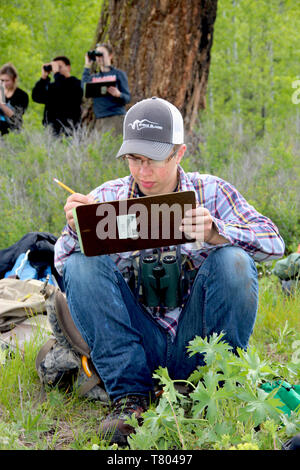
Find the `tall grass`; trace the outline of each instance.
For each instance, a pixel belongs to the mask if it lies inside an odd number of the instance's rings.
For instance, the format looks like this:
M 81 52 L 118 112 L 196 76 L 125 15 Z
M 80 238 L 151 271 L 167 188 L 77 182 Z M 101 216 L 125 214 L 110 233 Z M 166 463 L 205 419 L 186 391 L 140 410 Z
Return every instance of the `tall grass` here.
M 244 122 L 242 133 L 238 128 L 235 119 L 228 116 L 217 117 L 210 113 L 202 115 L 202 120 L 195 134 L 204 136 L 198 142 L 198 146 L 194 146 L 194 152 L 191 156 L 192 168 L 201 168 L 201 172 L 214 174 L 232 183 L 258 211 L 271 218 L 278 227 L 286 243 L 287 253 L 295 251 L 300 241 L 300 144 L 299 140 L 300 124 L 299 120 L 291 120 L 284 123 L 278 122 L 273 125 L 272 131 L 264 133 L 261 138 L 257 138 Z
M 48 231 L 58 236 L 65 222 L 63 207 L 68 194 L 52 182 L 55 176 L 76 191 L 86 194 L 104 181 L 128 174 L 126 166 L 114 158 L 122 140 L 107 134 L 102 135 L 84 130 L 76 132 L 73 138 L 54 139 L 48 129 L 26 127 L 20 134 L 11 134 L 0 140 L 1 165 L 0 170 L 0 215 L 3 222 L 0 227 L 0 250 L 11 245 L 29 231 Z M 188 150 L 182 164 L 186 170 L 214 174 L 234 184 L 239 191 L 262 213 L 270 217 L 279 228 L 287 247 L 287 252 L 295 251 L 300 241 L 300 192 L 300 149 L 298 139 L 298 131 L 294 125 L 288 125 L 273 134 L 266 133 L 262 139 L 258 140 L 245 132 L 241 135 L 234 126 L 234 122 L 221 121 L 215 122 L 204 115 L 202 124 L 188 145 Z
M 115 161 L 115 156 L 121 140 L 112 137 L 108 134 L 100 136 L 95 133 L 88 133 L 84 130 L 76 132 L 72 138 L 57 139 L 52 136 L 48 129 L 43 130 L 27 129 L 16 135 L 10 134 L 4 139 L 0 141 L 0 149 L 2 160 L 0 171 L 1 199 L 0 213 L 3 221 L 0 231 L 0 249 L 9 246 L 29 231 L 48 231 L 58 236 L 65 222 L 63 207 L 68 194 L 53 182 L 54 176 L 78 192 L 86 194 L 106 180 L 115 178 L 117 174 L 125 174 L 125 167 L 121 168 L 119 163 Z

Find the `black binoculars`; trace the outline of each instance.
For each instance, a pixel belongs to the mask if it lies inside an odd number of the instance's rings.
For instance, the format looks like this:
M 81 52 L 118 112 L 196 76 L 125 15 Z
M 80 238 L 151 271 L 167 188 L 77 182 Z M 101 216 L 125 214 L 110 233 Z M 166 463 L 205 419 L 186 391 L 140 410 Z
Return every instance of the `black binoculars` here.
M 50 64 L 46 64 L 48 65 L 43 65 L 43 69 L 47 72 L 51 72 L 52 70 L 52 65 Z
M 88 51 L 87 53 L 89 60 L 93 61 L 97 61 L 96 60 L 97 55 L 98 57 L 102 57 L 103 55 L 103 53 L 101 52 L 96 51 L 98 50 L 91 50 L 93 51 Z
M 156 255 L 148 255 L 143 258 L 141 269 L 141 278 L 144 302 L 146 306 L 152 307 L 163 306 L 170 308 L 174 308 L 178 306 L 180 297 L 180 269 L 175 256 L 171 255 L 165 255 L 160 262 Z

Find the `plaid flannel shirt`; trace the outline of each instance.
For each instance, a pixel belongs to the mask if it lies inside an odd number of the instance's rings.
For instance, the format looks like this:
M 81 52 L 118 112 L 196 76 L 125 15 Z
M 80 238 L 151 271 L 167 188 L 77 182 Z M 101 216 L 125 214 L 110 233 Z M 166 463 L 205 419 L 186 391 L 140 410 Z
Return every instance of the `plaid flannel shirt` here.
M 285 246 L 277 228 L 270 219 L 257 212 L 232 185 L 218 177 L 206 174 L 201 174 L 197 172 L 185 173 L 181 166 L 178 166 L 179 180 L 178 191 L 184 191 L 193 190 L 196 195 L 196 201 L 209 210 L 219 234 L 229 241 L 222 246 L 229 245 L 239 246 L 243 249 L 258 262 L 283 257 Z M 106 182 L 90 193 L 99 202 L 106 202 L 139 197 L 138 187 L 131 175 L 126 177 Z M 80 251 L 77 234 L 66 224 L 61 236 L 57 241 L 55 247 L 55 266 L 58 272 L 62 274 L 65 261 L 74 251 Z M 194 243 L 186 243 L 181 245 L 181 253 L 189 258 L 194 268 L 198 269 L 209 254 L 217 246 L 202 242 L 201 248 Z M 151 311 L 156 320 L 175 338 L 181 307 L 161 313 L 158 309 Z M 110 255 L 122 273 L 132 266 L 133 253 L 127 252 Z M 176 250 L 176 247 L 162 247 L 161 252 Z

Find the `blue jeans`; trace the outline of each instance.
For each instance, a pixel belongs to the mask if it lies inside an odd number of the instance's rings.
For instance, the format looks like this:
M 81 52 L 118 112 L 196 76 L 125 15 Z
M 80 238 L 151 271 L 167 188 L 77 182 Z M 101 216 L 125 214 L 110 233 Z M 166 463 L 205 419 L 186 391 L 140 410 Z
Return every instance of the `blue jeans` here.
M 190 358 L 186 348 L 195 335 L 203 337 L 223 331 L 227 334 L 223 339 L 233 347 L 246 348 L 255 323 L 258 301 L 258 284 L 256 267 L 252 258 L 241 247 L 225 246 L 212 251 L 200 267 L 194 282 L 191 293 L 180 316 L 176 337 L 173 343 L 170 336 L 136 300 L 115 263 L 107 256 L 87 257 L 80 253 L 73 253 L 66 262 L 64 269 L 64 281 L 69 308 L 74 322 L 91 349 L 91 359 L 105 386 L 107 392 L 112 400 L 128 395 L 149 395 L 153 390 L 154 385 L 152 374 L 160 366 L 168 368 L 171 379 L 186 379 L 198 365 L 203 365 L 203 358 L 199 353 Z

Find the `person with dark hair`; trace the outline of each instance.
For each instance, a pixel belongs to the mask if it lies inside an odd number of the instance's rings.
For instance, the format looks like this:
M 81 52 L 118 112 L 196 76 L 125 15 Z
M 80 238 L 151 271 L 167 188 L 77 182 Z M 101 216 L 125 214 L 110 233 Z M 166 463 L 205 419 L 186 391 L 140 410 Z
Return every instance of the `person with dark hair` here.
M 95 126 L 97 130 L 104 132 L 115 129 L 116 134 L 122 134 L 123 119 L 126 112 L 125 105 L 130 102 L 131 98 L 127 76 L 125 72 L 112 66 L 113 50 L 109 44 L 105 43 L 103 44 L 97 44 L 95 50 L 96 54 L 95 59 L 98 72 L 91 74 L 91 67 L 93 62 L 87 53 L 85 57 L 85 65 L 82 78 L 82 87 L 84 88 L 85 84 L 90 82 L 94 83 L 107 80 L 115 82 L 115 86 L 108 86 L 106 94 L 93 98 L 93 109 L 96 120 Z
M 69 135 L 80 125 L 81 119 L 81 105 L 83 92 L 82 91 L 81 84 L 79 79 L 71 75 L 71 64 L 69 59 L 64 56 L 56 56 L 51 63 L 43 64 L 41 78 L 36 83 L 32 91 L 32 100 L 38 103 L 45 104 L 43 119 L 43 126 L 51 126 L 54 135 L 59 135 L 64 134 Z M 52 83 L 49 76 L 52 72 L 54 80 Z
M 16 68 L 10 63 L 6 63 L 0 69 L 0 132 L 2 135 L 6 134 L 11 130 L 20 130 L 23 122 L 22 118 L 28 106 L 29 99 L 28 94 L 17 86 L 17 82 L 18 76 Z

